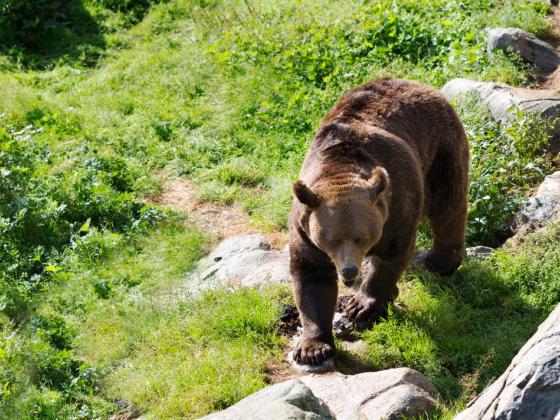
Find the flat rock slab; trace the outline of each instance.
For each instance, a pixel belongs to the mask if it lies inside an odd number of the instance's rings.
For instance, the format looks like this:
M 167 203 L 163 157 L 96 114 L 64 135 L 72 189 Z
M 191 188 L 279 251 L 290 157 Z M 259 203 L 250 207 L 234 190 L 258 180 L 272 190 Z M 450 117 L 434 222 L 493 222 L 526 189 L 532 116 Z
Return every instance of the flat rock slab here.
M 551 45 L 537 38 L 532 34 L 517 28 L 495 28 L 488 31 L 487 46 L 488 53 L 491 57 L 493 50 L 501 50 L 507 53 L 516 53 L 526 61 L 536 66 L 544 72 L 553 72 L 560 64 L 560 56 Z
M 196 289 L 248 287 L 277 283 L 289 283 L 288 256 L 287 250 L 281 251 L 273 249 L 264 236 L 257 235 L 233 236 L 223 241 L 206 257 L 199 261 L 196 268 L 187 278 L 186 285 L 191 290 Z
M 464 411 L 455 417 L 455 420 L 488 419 L 510 420 L 560 419 L 560 304 L 539 327 L 537 331 L 518 353 L 502 376 L 492 384 Z
M 404 416 L 418 416 L 432 413 L 439 397 L 436 388 L 419 372 L 406 368 L 401 368 L 375 372 L 370 372 L 354 375 L 345 375 L 338 373 L 322 375 L 309 375 L 267 387 L 248 397 L 227 409 L 204 418 L 207 419 L 273 419 L 277 420 L 292 419 L 336 419 L 340 420 L 369 419 L 400 419 Z
M 553 120 L 560 117 L 560 92 L 553 90 L 537 90 L 513 87 L 503 83 L 482 82 L 459 78 L 452 80 L 445 84 L 441 91 L 449 99 L 455 100 L 473 94 L 477 95 L 480 101 L 487 106 L 493 118 L 498 121 L 506 123 L 512 121 L 518 109 L 526 113 L 536 114 L 543 118 Z M 549 147 L 550 152 L 555 153 L 560 150 L 560 127 L 557 123 L 550 133 L 551 141 Z

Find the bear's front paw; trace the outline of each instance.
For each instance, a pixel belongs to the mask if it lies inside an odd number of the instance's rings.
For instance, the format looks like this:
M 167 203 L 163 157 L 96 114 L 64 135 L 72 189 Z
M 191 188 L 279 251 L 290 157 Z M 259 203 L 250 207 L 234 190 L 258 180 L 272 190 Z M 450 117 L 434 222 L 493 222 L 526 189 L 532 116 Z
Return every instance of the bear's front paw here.
M 293 358 L 297 363 L 309 365 L 319 365 L 329 358 L 334 354 L 334 350 L 332 346 L 328 344 L 313 338 L 308 338 L 302 337 L 293 350 Z
M 370 326 L 380 318 L 387 316 L 387 310 L 388 302 L 386 301 L 381 302 L 381 300 L 366 295 L 361 292 L 358 292 L 347 301 L 346 308 L 347 317 L 350 321 L 354 322 L 357 328 L 360 329 L 368 328 Z

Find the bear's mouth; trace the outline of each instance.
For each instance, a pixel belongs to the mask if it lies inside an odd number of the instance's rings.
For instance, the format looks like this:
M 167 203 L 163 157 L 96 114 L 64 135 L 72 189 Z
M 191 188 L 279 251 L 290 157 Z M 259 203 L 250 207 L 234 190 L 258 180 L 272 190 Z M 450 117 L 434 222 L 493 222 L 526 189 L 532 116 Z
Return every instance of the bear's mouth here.
M 357 289 L 360 286 L 361 282 L 361 272 L 358 272 L 358 274 L 355 278 L 351 279 L 347 279 L 343 277 L 340 273 L 337 273 L 340 281 L 345 287 L 353 289 Z

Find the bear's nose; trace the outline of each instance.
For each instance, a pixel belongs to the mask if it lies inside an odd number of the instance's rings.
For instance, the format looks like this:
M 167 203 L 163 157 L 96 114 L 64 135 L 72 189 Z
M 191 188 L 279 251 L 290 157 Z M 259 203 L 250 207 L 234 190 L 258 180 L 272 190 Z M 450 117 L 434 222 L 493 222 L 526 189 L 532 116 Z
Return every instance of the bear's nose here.
M 343 276 L 345 280 L 352 280 L 357 276 L 358 272 L 358 268 L 355 266 L 347 266 L 349 267 L 344 267 L 342 270 L 342 276 Z

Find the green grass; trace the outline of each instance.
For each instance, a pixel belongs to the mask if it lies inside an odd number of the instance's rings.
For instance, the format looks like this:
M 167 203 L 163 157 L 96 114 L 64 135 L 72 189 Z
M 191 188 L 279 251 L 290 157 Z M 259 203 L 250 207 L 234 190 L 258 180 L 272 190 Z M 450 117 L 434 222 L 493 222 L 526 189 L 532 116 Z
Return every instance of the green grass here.
M 262 386 L 266 364 L 280 359 L 284 340 L 274 332 L 278 311 L 289 295 L 287 288 L 228 292 L 218 291 L 179 299 L 176 293 L 192 264 L 208 246 L 203 234 L 142 198 L 161 191 L 161 173 L 188 177 L 198 185 L 201 199 L 239 204 L 263 230 L 284 230 L 290 205 L 290 188 L 321 117 L 345 91 L 373 77 L 390 75 L 409 78 L 440 87 L 454 76 L 531 86 L 528 66 L 509 56 L 485 57 L 485 27 L 517 26 L 540 35 L 550 35 L 546 2 L 416 0 L 361 2 L 318 0 L 295 1 L 91 0 L 60 2 L 7 1 L 0 15 L 0 417 L 37 418 L 106 418 L 125 403 L 150 417 L 195 417 L 225 407 Z M 369 349 L 365 362 L 371 368 L 411 366 L 429 375 L 446 399 L 440 414 L 449 415 L 500 372 L 558 299 L 558 227 L 546 234 L 533 236 L 518 253 L 500 252 L 488 262 L 471 262 L 447 280 L 420 271 L 410 273 L 402 280 L 400 306 L 393 308 L 389 319 L 363 335 Z M 455 104 L 467 130 L 472 152 L 468 242 L 498 245 L 508 236 L 511 219 L 526 193 L 558 162 L 544 154 L 546 124 L 523 114 L 508 128 L 492 122 L 487 111 L 468 100 Z M 429 231 L 423 227 L 418 243 L 423 246 L 429 242 Z
M 559 266 L 560 257 L 557 242 L 560 237 L 560 226 L 549 226 L 548 232 L 529 235 L 519 250 L 500 250 L 491 258 L 485 261 L 471 261 L 464 264 L 457 273 L 448 278 L 440 278 L 423 271 L 413 272 L 403 279 L 401 285 L 402 293 L 398 300 L 399 305 L 392 310 L 388 320 L 362 335 L 369 345 L 368 361 L 378 369 L 403 365 L 413 367 L 426 374 L 455 409 L 464 405 L 493 379 L 501 375 L 515 354 L 557 303 L 560 297 Z
M 248 289 L 235 292 L 214 291 L 204 293 L 203 297 L 187 299 L 155 318 L 152 326 L 143 339 L 136 343 L 135 349 L 122 367 L 108 377 L 110 393 L 133 402 L 135 408 L 148 413 L 151 418 L 191 418 L 226 408 L 246 396 L 265 386 L 264 374 L 267 362 L 282 358 L 282 346 L 285 340 L 280 338 L 275 331 L 281 306 L 272 293 Z
M 411 78 L 438 86 L 457 76 L 524 84 L 530 83 L 522 65 L 512 58 L 500 57 L 490 61 L 486 56 L 484 28 L 497 25 L 515 26 L 545 34 L 550 31 L 543 2 L 454 2 L 380 1 L 361 6 L 326 1 L 286 2 L 224 2 L 200 3 L 177 0 L 155 7 L 140 24 L 131 28 L 112 22 L 113 11 L 101 13 L 98 4 L 86 1 L 83 7 L 99 20 L 107 45 L 103 51 L 104 58 L 95 69 L 77 59 L 54 67 L 51 71 L 7 73 L 0 86 L 15 94 L 4 99 L 5 119 L 18 127 L 29 122 L 29 113 L 71 121 L 75 132 L 69 135 L 55 128 L 52 137 L 58 137 L 56 152 L 63 156 L 81 147 L 124 157 L 139 179 L 148 179 L 151 172 L 164 169 L 196 179 L 207 199 L 226 202 L 240 201 L 258 225 L 268 229 L 285 228 L 290 203 L 289 187 L 297 172 L 314 130 L 323 115 L 340 95 L 352 87 L 373 77 L 388 75 Z M 30 121 L 41 128 L 47 124 L 40 117 Z

